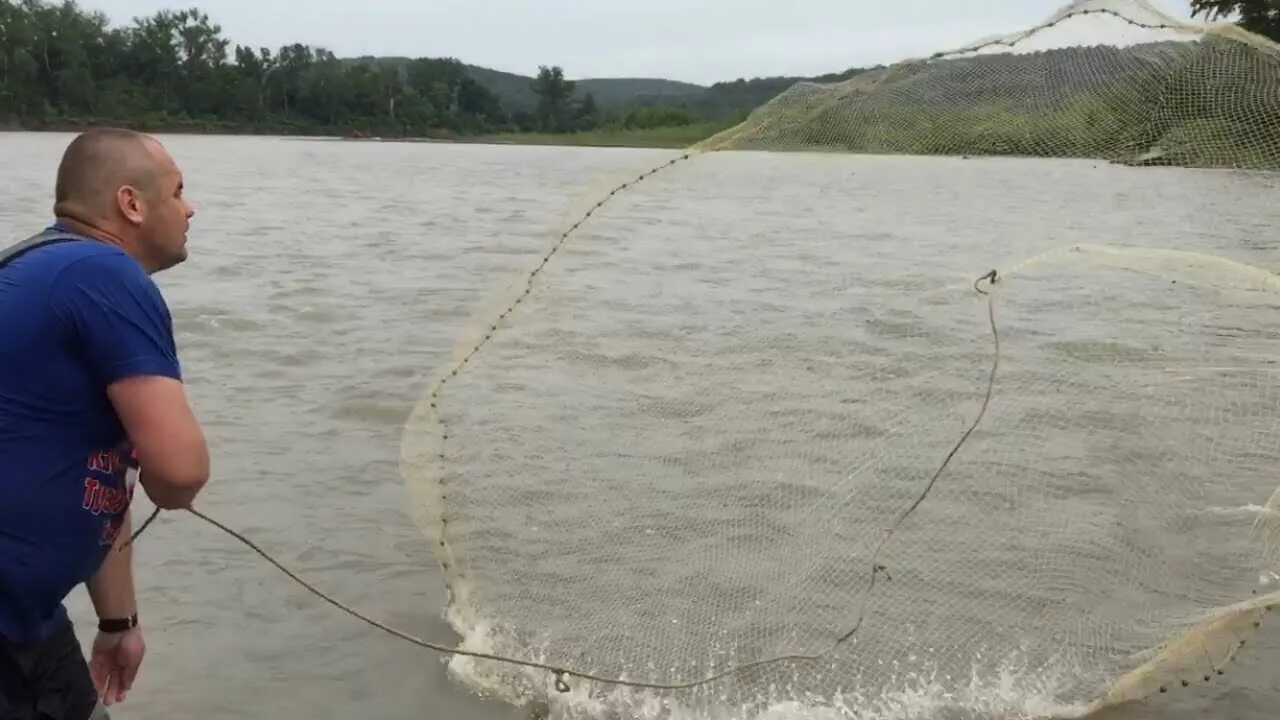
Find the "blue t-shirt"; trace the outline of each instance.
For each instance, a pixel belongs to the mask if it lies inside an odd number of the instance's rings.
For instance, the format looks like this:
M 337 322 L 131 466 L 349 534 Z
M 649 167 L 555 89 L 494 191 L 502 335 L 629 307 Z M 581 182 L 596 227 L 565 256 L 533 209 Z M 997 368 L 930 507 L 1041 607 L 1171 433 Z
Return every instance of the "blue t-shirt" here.
M 66 620 L 64 601 L 73 588 L 94 576 L 118 534 L 133 493 L 132 482 L 125 482 L 132 448 L 105 391 L 109 384 L 129 376 L 160 375 L 182 380 L 169 311 L 155 283 L 137 262 L 115 246 L 87 238 L 34 249 L 0 266 L 0 634 L 15 643 L 41 639 Z

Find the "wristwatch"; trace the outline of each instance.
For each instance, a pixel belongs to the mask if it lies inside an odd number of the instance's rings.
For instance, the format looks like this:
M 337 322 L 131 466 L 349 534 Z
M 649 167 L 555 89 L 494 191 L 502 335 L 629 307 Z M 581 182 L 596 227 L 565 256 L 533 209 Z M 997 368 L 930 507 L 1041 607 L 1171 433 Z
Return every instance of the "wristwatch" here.
M 119 619 L 105 618 L 99 620 L 98 625 L 99 631 L 105 633 L 118 633 L 125 632 L 132 629 L 138 625 L 138 616 L 136 612 L 128 618 Z

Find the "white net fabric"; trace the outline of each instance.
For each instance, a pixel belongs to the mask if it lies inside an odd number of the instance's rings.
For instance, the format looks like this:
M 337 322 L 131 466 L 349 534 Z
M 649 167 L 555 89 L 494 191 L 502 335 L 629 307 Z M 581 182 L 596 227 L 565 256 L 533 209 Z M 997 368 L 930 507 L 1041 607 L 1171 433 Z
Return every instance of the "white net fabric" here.
M 1100 158 L 1120 162 L 1248 169 L 1280 169 L 1280 46 L 1230 25 L 1190 26 L 1163 15 L 1141 0 L 1078 0 L 1041 25 L 1022 33 L 986 39 L 929 59 L 907 61 L 835 84 L 800 83 L 752 115 L 746 122 L 700 144 L 701 149 L 819 150 L 872 153 L 1003 155 Z
M 1248 225 L 1229 225 L 1230 198 L 1276 184 L 1267 176 L 1205 176 L 1207 191 L 1172 169 L 1114 167 L 1094 162 L 936 159 L 736 153 L 697 154 L 617 194 L 546 253 L 466 339 L 406 428 L 405 467 L 418 518 L 441 559 L 452 594 L 450 618 L 470 648 L 638 684 L 682 685 L 783 655 L 816 656 L 758 666 L 685 689 L 646 688 L 567 677 L 572 692 L 558 693 L 550 672 L 459 656 L 450 667 L 472 686 L 567 717 L 759 717 L 782 709 L 873 712 L 915 692 L 960 713 L 1064 714 L 1214 679 L 1275 601 L 1264 579 L 1277 568 L 1275 513 L 1269 508 L 1280 463 L 1280 337 L 1274 330 L 1280 282 L 1269 270 L 1280 255 Z M 1009 54 L 1042 33 L 1006 38 L 1005 54 L 905 64 L 834 87 L 799 86 L 701 149 L 803 149 L 912 154 L 1022 154 L 1267 169 L 1280 159 L 1280 56 L 1273 45 L 1232 31 L 1183 28 L 1138 3 L 1090 3 L 1054 15 L 1055 29 L 1092 17 L 1162 26 L 1156 43 Z M 991 201 L 960 218 L 933 213 L 927 204 L 985 188 Z M 1057 186 L 1084 187 L 1098 213 L 1064 221 Z M 1144 195 L 1188 193 L 1179 217 L 1144 211 Z M 1063 247 L 1054 222 L 1072 222 L 1098 242 Z M 876 199 L 897 192 L 920 198 L 913 213 L 881 209 Z M 1040 192 L 1008 185 L 1018 171 L 1042 184 Z M 977 420 L 982 420 L 940 475 L 939 468 Z M 993 267 L 997 283 L 974 283 Z

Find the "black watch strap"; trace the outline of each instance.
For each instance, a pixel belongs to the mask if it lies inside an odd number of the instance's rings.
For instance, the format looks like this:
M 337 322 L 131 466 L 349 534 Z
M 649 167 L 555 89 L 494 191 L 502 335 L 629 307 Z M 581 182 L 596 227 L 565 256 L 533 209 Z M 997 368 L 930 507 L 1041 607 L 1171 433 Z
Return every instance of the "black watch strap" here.
M 100 632 L 107 633 L 118 633 L 130 630 L 138 625 L 138 617 L 135 612 L 131 617 L 123 619 L 100 619 L 98 623 L 98 628 Z

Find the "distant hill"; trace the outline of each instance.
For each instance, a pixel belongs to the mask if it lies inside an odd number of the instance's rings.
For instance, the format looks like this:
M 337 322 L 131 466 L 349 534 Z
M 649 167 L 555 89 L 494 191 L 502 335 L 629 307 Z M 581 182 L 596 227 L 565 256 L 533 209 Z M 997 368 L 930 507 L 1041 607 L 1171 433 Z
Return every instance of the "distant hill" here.
M 780 76 L 719 82 L 709 86 L 657 78 L 587 78 L 575 80 L 576 95 L 580 98 L 591 92 L 601 110 L 630 105 L 666 105 L 684 107 L 706 113 L 725 115 L 753 109 L 767 102 L 799 82 L 805 81 L 826 83 L 846 80 L 873 68 L 853 68 L 842 72 L 816 76 Z M 498 95 L 503 105 L 513 112 L 533 110 L 537 103 L 537 95 L 531 90 L 532 77 L 467 64 L 466 69 L 476 81 Z
M 593 94 L 598 107 L 603 109 L 636 103 L 649 104 L 675 98 L 688 98 L 700 96 L 709 89 L 704 86 L 672 80 L 652 78 L 574 78 L 576 94 L 579 99 L 589 93 Z M 497 95 L 504 108 L 513 113 L 533 111 L 539 99 L 532 89 L 533 77 L 464 63 L 463 67 L 475 81 Z M 408 64 L 412 59 L 407 57 L 389 56 L 379 57 L 364 56 L 345 60 L 347 62 L 370 62 L 382 65 L 400 66 Z
M 700 85 L 663 79 L 645 78 L 585 78 L 575 80 L 576 95 L 583 98 L 588 92 L 594 95 L 597 105 L 603 109 L 634 103 L 639 98 L 665 99 L 670 98 L 685 98 L 699 96 L 709 89 Z M 531 111 L 536 107 L 538 98 L 531 88 L 533 77 L 472 65 L 464 65 L 474 80 L 499 96 L 504 107 L 513 112 Z
M 780 76 L 719 82 L 709 86 L 658 78 L 574 78 L 576 96 L 580 98 L 591 92 L 599 109 L 606 111 L 617 107 L 662 105 L 688 108 L 710 116 L 728 116 L 753 109 L 766 103 L 798 82 L 834 82 L 848 79 L 870 69 L 856 68 L 820 76 Z M 533 77 L 464 63 L 467 73 L 478 83 L 496 95 L 504 108 L 511 113 L 532 113 L 539 99 L 532 89 Z M 404 57 L 353 57 L 347 62 L 374 62 L 378 64 L 405 65 L 412 59 Z
M 754 109 L 765 104 L 800 82 L 830 83 L 841 82 L 870 71 L 882 69 L 882 65 L 871 68 L 851 68 L 838 73 L 831 73 L 818 76 L 776 76 L 746 80 L 742 78 L 732 81 L 715 83 L 693 101 L 691 108 L 710 113 L 728 113 Z

